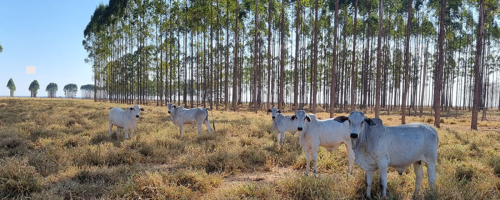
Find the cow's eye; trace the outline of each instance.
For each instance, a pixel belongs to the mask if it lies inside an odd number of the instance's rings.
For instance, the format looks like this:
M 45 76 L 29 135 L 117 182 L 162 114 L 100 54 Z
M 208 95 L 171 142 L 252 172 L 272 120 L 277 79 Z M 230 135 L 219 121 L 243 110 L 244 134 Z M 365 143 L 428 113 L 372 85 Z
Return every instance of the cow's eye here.
M 362 120 L 361 124 L 365 123 L 363 122 Z

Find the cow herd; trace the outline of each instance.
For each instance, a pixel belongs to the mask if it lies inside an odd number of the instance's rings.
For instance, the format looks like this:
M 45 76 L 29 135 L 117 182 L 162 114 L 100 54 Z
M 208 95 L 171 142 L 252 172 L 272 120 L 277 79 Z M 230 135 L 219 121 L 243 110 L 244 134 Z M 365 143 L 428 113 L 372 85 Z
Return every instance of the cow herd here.
M 354 111 L 348 116 L 340 116 L 332 119 L 318 120 L 314 114 L 308 114 L 303 110 L 299 110 L 293 115 L 283 115 L 279 109 L 273 108 L 267 111 L 272 113 L 273 127 L 277 134 L 277 142 L 283 145 L 285 131 L 294 134 L 299 131 L 299 142 L 303 149 L 306 159 L 306 168 L 305 175 L 309 174 L 311 155 L 314 163 L 313 173 L 317 173 L 318 147 L 323 147 L 329 151 L 333 151 L 343 144 L 346 145 L 348 156 L 348 175 L 353 173 L 353 164 L 357 164 L 365 171 L 367 188 L 366 197 L 370 198 L 371 186 L 374 172 L 379 169 L 382 196 L 386 196 L 388 166 L 393 167 L 401 174 L 412 164 L 416 174 L 414 196 L 417 196 L 424 177 L 423 162 L 427 163 L 427 173 L 429 185 L 433 188 L 436 180 L 436 171 L 438 140 L 438 134 L 434 128 L 423 123 L 414 123 L 397 126 L 384 126 L 382 120 L 378 118 L 367 118 L 362 112 Z M 202 125 L 205 124 L 210 134 L 214 134 L 209 121 L 209 108 L 196 108 L 188 109 L 168 103 L 168 112 L 173 123 L 180 128 L 180 135 L 183 136 L 183 124 L 197 125 L 199 135 L 202 130 Z M 145 110 L 136 105 L 125 110 L 118 108 L 111 109 L 109 113 L 109 134 L 112 135 L 112 129 L 113 125 L 117 127 L 116 133 L 118 138 L 120 128 L 125 130 L 125 139 L 131 138 L 141 112 Z M 215 131 L 215 123 L 212 127 Z

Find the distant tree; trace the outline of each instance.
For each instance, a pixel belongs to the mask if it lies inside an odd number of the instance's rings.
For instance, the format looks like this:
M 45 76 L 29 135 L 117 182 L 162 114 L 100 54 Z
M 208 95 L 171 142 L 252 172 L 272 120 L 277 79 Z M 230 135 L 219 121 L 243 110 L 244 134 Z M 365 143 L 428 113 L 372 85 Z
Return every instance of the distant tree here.
M 86 85 L 82 85 L 80 88 L 81 93 L 82 91 L 82 98 L 87 99 L 91 99 L 94 95 L 94 85 L 92 84 L 88 84 Z
M 71 98 L 75 97 L 78 90 L 78 88 L 76 84 L 71 83 L 66 85 L 65 85 L 63 89 L 63 90 L 65 94 L 66 98 Z
M 31 97 L 36 97 L 37 94 L 37 90 L 38 91 L 40 87 L 39 84 L 37 80 L 35 80 L 30 84 L 29 89 L 30 93 L 31 91 Z
M 0 43 L 0 53 L 2 53 L 3 49 L 2 45 Z
M 56 93 L 58 89 L 58 87 L 56 83 L 49 83 L 47 86 L 45 91 L 48 92 L 48 97 L 52 98 L 56 97 Z
M 9 88 L 10 92 L 10 97 L 13 97 L 14 95 L 14 91 L 16 91 L 16 87 L 14 82 L 12 78 L 10 78 L 7 84 L 7 88 Z

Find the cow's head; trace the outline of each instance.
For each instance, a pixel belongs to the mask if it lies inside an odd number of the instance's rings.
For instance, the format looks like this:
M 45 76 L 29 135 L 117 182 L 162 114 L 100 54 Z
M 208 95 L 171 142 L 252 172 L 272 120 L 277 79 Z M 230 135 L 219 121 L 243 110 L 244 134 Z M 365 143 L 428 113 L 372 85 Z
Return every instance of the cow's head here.
M 277 113 L 281 113 L 282 112 L 278 109 L 274 107 L 272 109 L 268 109 L 267 112 L 267 113 L 271 112 L 272 114 L 272 119 L 275 119 L 277 114 Z
M 168 113 L 172 113 L 171 112 L 176 106 L 174 104 L 170 103 L 166 104 L 168 105 Z
M 311 118 L 308 116 L 304 110 L 298 110 L 295 115 L 294 114 L 291 118 L 292 121 L 297 119 L 298 121 L 298 126 L 297 130 L 300 131 L 304 130 L 303 129 L 303 123 L 306 119 L 309 122 L 311 122 Z
M 361 131 L 364 130 L 365 126 L 374 126 L 377 124 L 370 118 L 366 118 L 362 112 L 357 111 L 353 111 L 349 116 L 350 117 L 344 116 L 340 116 L 335 118 L 334 120 L 338 122 L 343 123 L 346 121 L 349 121 L 350 137 L 354 139 L 358 138 L 359 134 L 361 134 Z
M 140 108 L 140 107 L 139 105 L 135 105 L 134 107 L 129 108 L 129 110 L 130 110 L 135 114 L 136 118 L 139 118 L 140 116 L 140 111 L 144 111 L 144 108 Z

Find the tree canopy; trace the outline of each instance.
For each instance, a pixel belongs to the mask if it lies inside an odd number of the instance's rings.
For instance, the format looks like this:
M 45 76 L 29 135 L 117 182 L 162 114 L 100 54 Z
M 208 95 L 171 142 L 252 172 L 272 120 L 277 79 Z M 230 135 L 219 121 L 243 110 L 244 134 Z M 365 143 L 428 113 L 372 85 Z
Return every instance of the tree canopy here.
M 14 82 L 12 78 L 10 78 L 7 84 L 7 88 L 9 88 L 10 92 L 10 96 L 13 97 L 14 93 L 15 90 L 16 92 L 16 87 Z
M 78 90 L 78 88 L 76 84 L 71 83 L 66 85 L 65 85 L 63 89 L 64 92 L 66 97 L 68 98 L 72 98 L 75 97 Z
M 56 97 L 56 93 L 58 90 L 58 85 L 56 83 L 52 83 L 52 82 L 48 84 L 45 91 L 48 92 L 48 97 L 52 98 Z
M 37 80 L 36 80 L 32 81 L 32 82 L 29 87 L 29 91 L 31 92 L 31 97 L 36 97 L 37 93 L 38 89 L 39 91 L 40 86 Z

